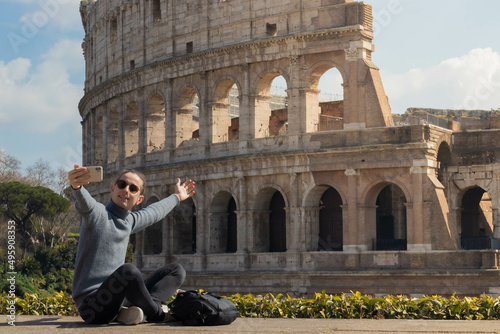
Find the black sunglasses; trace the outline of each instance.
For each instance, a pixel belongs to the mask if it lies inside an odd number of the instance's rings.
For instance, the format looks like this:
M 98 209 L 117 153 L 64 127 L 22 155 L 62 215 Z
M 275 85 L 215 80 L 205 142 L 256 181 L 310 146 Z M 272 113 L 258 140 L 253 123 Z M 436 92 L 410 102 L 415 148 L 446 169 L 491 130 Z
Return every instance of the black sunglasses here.
M 122 180 L 118 180 L 116 183 L 119 189 L 125 189 L 128 185 L 130 193 L 134 194 L 138 192 L 140 190 L 139 187 L 134 184 L 128 184 L 126 181 Z

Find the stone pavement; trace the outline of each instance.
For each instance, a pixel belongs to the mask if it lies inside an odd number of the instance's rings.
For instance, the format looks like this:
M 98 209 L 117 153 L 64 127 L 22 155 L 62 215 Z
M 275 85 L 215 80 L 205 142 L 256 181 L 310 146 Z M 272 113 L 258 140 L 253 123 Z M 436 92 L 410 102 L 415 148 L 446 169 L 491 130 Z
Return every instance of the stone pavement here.
M 116 323 L 100 326 L 93 326 L 87 325 L 78 317 L 44 316 L 16 316 L 16 326 L 8 326 L 6 315 L 1 315 L 3 321 L 0 322 L 0 333 L 44 334 L 61 333 L 105 333 L 118 334 L 139 333 L 143 334 L 154 333 L 199 333 L 203 334 L 246 333 L 258 334 L 263 333 L 334 333 L 341 334 L 366 333 L 381 334 L 396 333 L 400 334 L 409 333 L 415 334 L 430 333 L 491 333 L 500 334 L 500 321 L 486 320 L 469 321 L 463 320 L 368 320 L 362 319 L 358 320 L 320 319 L 275 319 L 253 318 L 239 318 L 233 323 L 226 326 L 204 327 L 186 327 L 178 323 L 151 324 L 147 323 L 134 326 L 127 326 Z

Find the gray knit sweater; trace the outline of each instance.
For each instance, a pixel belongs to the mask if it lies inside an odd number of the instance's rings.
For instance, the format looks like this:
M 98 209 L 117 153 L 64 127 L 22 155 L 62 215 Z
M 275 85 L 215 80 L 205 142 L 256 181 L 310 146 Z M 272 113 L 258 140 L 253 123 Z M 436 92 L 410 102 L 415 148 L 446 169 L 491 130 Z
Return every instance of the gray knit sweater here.
M 79 309 L 86 296 L 98 289 L 101 284 L 120 266 L 124 263 L 130 234 L 137 232 L 161 220 L 180 202 L 176 195 L 172 195 L 137 212 L 132 212 L 116 205 L 111 199 L 106 207 L 94 199 L 85 188 L 83 187 L 74 191 L 76 201 L 75 206 L 77 211 L 82 217 L 82 221 L 75 265 L 73 284 L 73 299 Z

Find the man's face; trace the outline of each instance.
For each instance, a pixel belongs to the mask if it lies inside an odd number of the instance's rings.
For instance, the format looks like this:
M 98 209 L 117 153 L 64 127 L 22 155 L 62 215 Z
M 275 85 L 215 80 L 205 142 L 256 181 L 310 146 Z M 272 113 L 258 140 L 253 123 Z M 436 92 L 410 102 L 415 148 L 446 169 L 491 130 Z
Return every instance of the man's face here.
M 139 204 L 143 201 L 144 197 L 141 193 L 141 190 L 143 186 L 143 182 L 141 178 L 137 175 L 133 173 L 127 173 L 122 175 L 117 183 L 111 186 L 111 197 L 113 202 L 117 205 L 125 209 L 130 210 L 135 206 L 133 205 Z M 123 187 L 121 190 L 118 184 L 119 184 Z M 135 188 L 139 190 L 134 193 Z

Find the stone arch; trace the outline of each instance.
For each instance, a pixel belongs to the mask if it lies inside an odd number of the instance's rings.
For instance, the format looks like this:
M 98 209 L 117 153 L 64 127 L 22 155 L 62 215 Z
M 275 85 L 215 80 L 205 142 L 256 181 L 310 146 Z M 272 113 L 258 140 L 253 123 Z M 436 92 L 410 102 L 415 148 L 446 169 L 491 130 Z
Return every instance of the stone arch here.
M 254 205 L 255 247 L 256 252 L 282 252 L 286 251 L 286 228 L 287 214 L 286 209 L 288 206 L 286 198 L 283 191 L 279 187 L 269 185 L 262 188 L 258 191 Z
M 407 213 L 406 206 L 410 199 L 407 189 L 400 182 L 391 179 L 375 181 L 368 189 L 365 199 L 365 233 L 368 243 L 371 239 L 371 246 L 373 250 L 407 250 Z
M 460 228 L 461 243 L 462 249 L 498 249 L 500 245 L 497 240 L 493 238 L 495 234 L 492 209 L 492 198 L 488 191 L 479 186 L 473 186 L 465 189 L 460 194 L 461 200 Z
M 106 133 L 107 134 L 106 138 L 107 142 L 106 144 L 107 154 L 107 163 L 112 163 L 118 160 L 119 154 L 119 122 L 120 124 L 118 108 L 112 106 L 109 110 L 107 118 L 108 118 Z
M 220 80 L 216 83 L 211 105 L 212 129 L 212 143 L 224 142 L 229 140 L 238 139 L 239 137 L 239 120 L 240 100 L 241 91 L 239 90 L 237 82 L 230 78 Z M 232 95 L 233 87 L 237 90 L 237 96 L 236 100 L 238 104 L 237 112 L 234 112 L 231 107 L 231 103 L 234 103 Z
M 345 202 L 345 194 L 339 190 L 339 185 L 326 183 L 319 183 L 307 192 L 304 202 L 304 219 L 306 226 L 306 249 L 309 251 L 323 250 L 332 251 L 343 251 L 343 216 L 342 207 Z
M 163 243 L 163 220 L 161 220 L 148 227 L 144 231 L 144 255 L 150 255 L 159 254 L 163 251 L 162 247 Z M 145 207 L 149 206 L 151 204 L 155 203 L 159 201 L 158 197 L 153 195 L 147 199 Z
M 209 253 L 232 253 L 236 252 L 237 240 L 237 228 L 236 205 L 236 201 L 230 192 L 226 191 L 220 191 L 213 197 L 210 209 L 210 221 L 209 234 L 210 238 L 209 243 Z
M 125 114 L 123 121 L 124 144 L 125 150 L 125 157 L 129 157 L 134 155 L 138 153 L 139 145 L 139 128 L 138 124 L 139 120 L 139 107 L 137 101 L 132 101 L 127 104 Z
M 163 149 L 165 146 L 165 101 L 162 95 L 157 92 L 150 97 L 145 117 L 146 129 L 146 152 L 148 153 L 159 150 Z
M 325 60 L 317 63 L 311 68 L 308 74 L 308 81 L 310 85 L 310 88 L 307 93 L 308 107 L 308 113 L 315 116 L 317 118 L 313 121 L 317 126 L 317 131 L 342 130 L 344 122 L 344 92 L 342 95 L 342 99 L 336 99 L 332 96 L 326 101 L 321 101 L 320 97 L 321 91 L 319 87 L 320 81 L 326 73 L 332 70 L 337 72 L 340 74 L 342 81 L 341 83 L 343 87 L 347 77 L 344 69 L 334 62 Z
M 262 138 L 274 135 L 280 135 L 287 132 L 288 122 L 288 108 L 285 101 L 285 108 L 281 109 L 272 110 L 270 105 L 272 97 L 271 90 L 271 86 L 274 79 L 282 75 L 288 88 L 290 85 L 290 81 L 287 72 L 277 68 L 272 68 L 261 73 L 255 83 L 254 108 L 255 138 Z M 290 99 L 288 95 L 286 99 Z
M 174 106 L 173 110 L 175 127 L 175 146 L 185 145 L 194 139 L 199 137 L 199 107 L 195 105 L 199 102 L 199 95 L 197 90 L 192 86 L 186 86 L 180 90 L 174 102 Z
M 179 203 L 174 209 L 172 214 L 173 220 L 173 254 L 193 254 L 197 252 L 196 243 L 196 233 L 197 227 L 195 214 L 196 210 L 195 204 L 192 197 Z
M 437 154 L 437 177 L 440 182 L 444 185 L 445 185 L 444 175 L 446 172 L 448 166 L 452 165 L 452 159 L 450 146 L 447 141 L 442 141 L 439 146 Z

